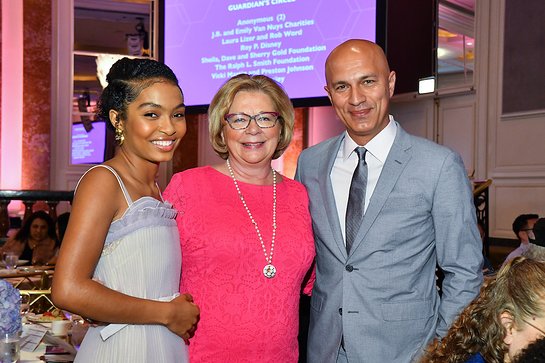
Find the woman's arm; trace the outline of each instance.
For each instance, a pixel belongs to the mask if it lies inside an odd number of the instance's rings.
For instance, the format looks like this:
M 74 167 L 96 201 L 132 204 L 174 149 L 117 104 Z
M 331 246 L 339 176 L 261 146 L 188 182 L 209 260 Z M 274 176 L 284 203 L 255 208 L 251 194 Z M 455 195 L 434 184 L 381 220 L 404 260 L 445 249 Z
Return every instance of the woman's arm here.
M 112 221 L 122 215 L 127 206 L 116 179 L 107 169 L 97 168 L 88 173 L 81 181 L 74 199 L 72 212 L 57 262 L 52 291 L 52 297 L 56 306 L 97 321 L 112 323 L 151 324 L 161 324 L 166 326 L 176 334 L 186 339 L 190 337 L 190 333 L 197 321 L 199 312 L 198 307 L 190 301 L 190 297 L 183 295 L 170 302 L 160 302 L 132 297 L 108 288 L 92 279 L 93 273 L 101 254 L 107 232 Z
M 8 239 L 5 244 L 1 247 L 0 248 L 0 257 L 2 256 L 1 254 L 5 252 L 12 252 L 16 254 L 20 257 L 23 251 L 24 247 L 24 243 L 21 242 L 12 237 L 12 238 Z

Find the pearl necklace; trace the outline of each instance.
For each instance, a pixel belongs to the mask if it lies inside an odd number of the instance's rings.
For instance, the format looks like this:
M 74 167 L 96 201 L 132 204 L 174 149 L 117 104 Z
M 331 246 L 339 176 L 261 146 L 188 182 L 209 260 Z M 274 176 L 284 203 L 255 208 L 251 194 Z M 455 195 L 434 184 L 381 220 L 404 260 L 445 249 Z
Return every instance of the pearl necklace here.
M 239 187 L 238 183 L 236 179 L 233 171 L 231 167 L 229 159 L 227 159 L 226 162 L 230 175 L 232 178 L 239 197 L 249 217 L 251 222 L 254 226 L 256 231 L 264 253 L 267 264 L 263 269 L 263 274 L 268 278 L 273 278 L 276 274 L 276 269 L 274 265 L 272 265 L 272 261 L 276 232 L 276 171 L 272 168 L 273 180 L 273 208 L 272 212 L 273 214 L 271 247 L 270 252 L 267 256 L 266 248 L 264 242 L 257 223 L 254 219 L 248 207 Z

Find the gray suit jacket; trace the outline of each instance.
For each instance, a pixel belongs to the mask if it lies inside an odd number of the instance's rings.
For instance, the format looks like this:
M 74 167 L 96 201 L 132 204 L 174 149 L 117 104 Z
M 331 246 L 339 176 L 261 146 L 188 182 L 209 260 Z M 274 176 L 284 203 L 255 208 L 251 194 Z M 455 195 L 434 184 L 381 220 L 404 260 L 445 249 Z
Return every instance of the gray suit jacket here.
M 316 278 L 311 301 L 311 316 L 308 344 L 308 363 L 336 362 L 342 335 L 349 362 L 366 363 L 386 362 L 391 363 L 411 362 L 433 337 L 444 335 L 453 319 L 478 293 L 482 280 L 482 243 L 478 232 L 471 188 L 460 156 L 451 150 L 424 139 L 409 135 L 397 124 L 397 134 L 364 217 L 360 230 L 348 256 L 345 248 L 337 214 L 330 174 L 344 134 L 304 150 L 299 159 L 296 177 L 308 188 L 316 247 Z M 437 293 L 435 275 L 436 263 L 445 271 L 442 299 Z

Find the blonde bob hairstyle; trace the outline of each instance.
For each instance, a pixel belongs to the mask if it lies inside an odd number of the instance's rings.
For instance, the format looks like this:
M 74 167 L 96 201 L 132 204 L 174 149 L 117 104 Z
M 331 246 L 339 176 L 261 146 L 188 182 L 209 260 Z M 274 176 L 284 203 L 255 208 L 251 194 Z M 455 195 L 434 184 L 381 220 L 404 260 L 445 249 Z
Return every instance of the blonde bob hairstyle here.
M 230 108 L 237 93 L 242 91 L 257 92 L 261 92 L 269 96 L 273 103 L 275 110 L 266 110 L 280 113 L 278 121 L 281 126 L 279 141 L 275 151 L 273 155 L 273 159 L 280 157 L 289 145 L 292 139 L 294 123 L 294 111 L 293 106 L 289 98 L 281 86 L 272 79 L 263 75 L 256 75 L 240 74 L 227 80 L 214 96 L 208 110 L 209 128 L 210 141 L 213 148 L 220 157 L 226 160 L 230 154 L 223 138 L 222 131 L 224 126 L 229 127 L 224 119 Z

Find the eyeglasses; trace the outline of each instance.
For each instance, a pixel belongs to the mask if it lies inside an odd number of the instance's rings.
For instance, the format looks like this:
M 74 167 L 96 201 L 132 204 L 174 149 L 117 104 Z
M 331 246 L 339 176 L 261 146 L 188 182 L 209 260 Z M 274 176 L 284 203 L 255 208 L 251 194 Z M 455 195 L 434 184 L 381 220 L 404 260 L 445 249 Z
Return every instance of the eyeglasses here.
M 261 128 L 271 128 L 275 126 L 280 114 L 276 112 L 261 112 L 253 116 L 251 116 L 245 113 L 237 113 L 227 114 L 224 118 L 232 129 L 237 130 L 242 130 L 248 128 L 252 120 L 255 120 L 256 124 Z
M 528 228 L 526 229 L 521 229 L 521 231 L 533 231 L 533 228 Z
M 522 320 L 522 321 L 535 329 L 545 336 L 545 331 L 542 329 L 531 323 L 526 320 Z

